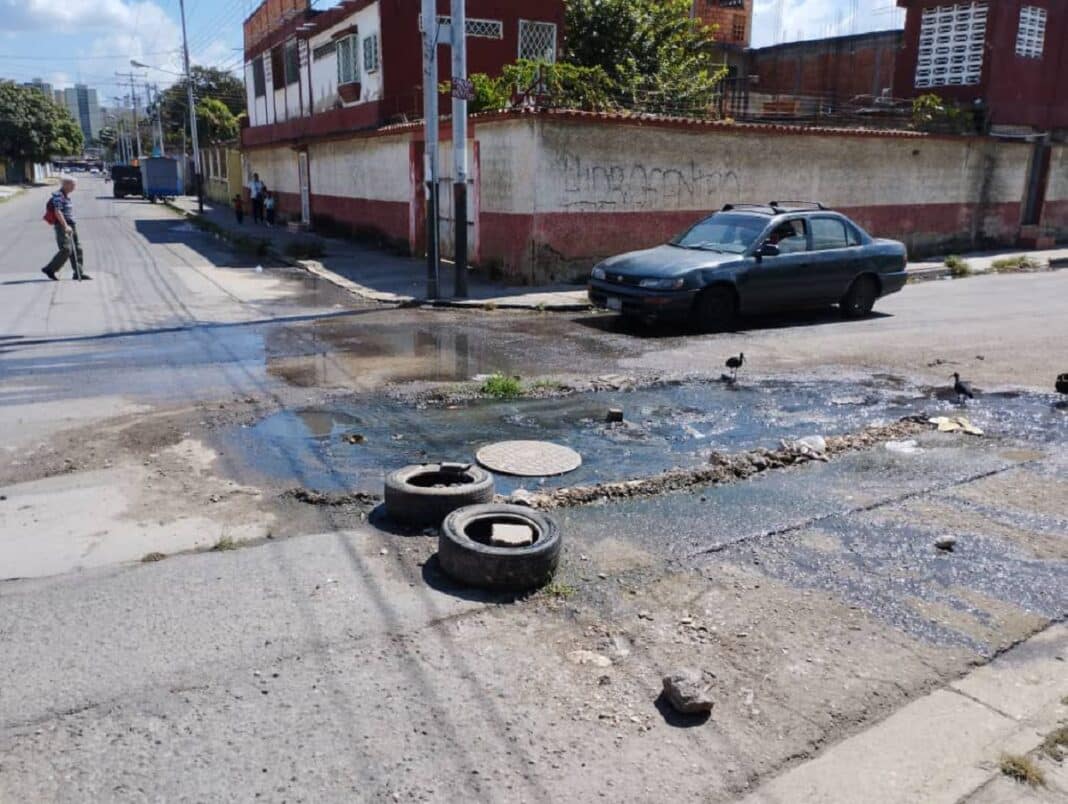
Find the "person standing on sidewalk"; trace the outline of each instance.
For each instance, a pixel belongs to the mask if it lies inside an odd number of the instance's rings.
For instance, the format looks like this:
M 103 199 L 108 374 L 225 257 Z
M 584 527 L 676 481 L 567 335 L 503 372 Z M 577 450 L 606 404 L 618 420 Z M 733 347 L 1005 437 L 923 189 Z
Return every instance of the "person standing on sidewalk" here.
M 58 251 L 46 267 L 41 271 L 53 281 L 59 280 L 57 274 L 64 263 L 69 259 L 76 280 L 88 280 L 92 278 L 82 271 L 83 253 L 78 236 L 71 195 L 77 186 L 73 178 L 63 178 L 60 190 L 52 194 L 49 203 L 55 220 L 53 225 Z
M 265 212 L 266 222 L 268 226 L 274 226 L 276 213 L 276 199 L 272 192 L 267 191 L 265 194 L 264 206 Z
M 250 195 L 252 207 L 252 217 L 254 223 L 262 223 L 264 220 L 264 204 L 266 189 L 265 185 L 260 179 L 258 173 L 254 173 L 250 187 Z

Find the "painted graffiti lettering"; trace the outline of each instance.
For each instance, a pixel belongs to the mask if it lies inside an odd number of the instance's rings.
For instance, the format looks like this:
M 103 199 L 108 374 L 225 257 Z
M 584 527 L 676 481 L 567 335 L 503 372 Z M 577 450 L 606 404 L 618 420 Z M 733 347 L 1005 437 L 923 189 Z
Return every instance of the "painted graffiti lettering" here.
M 740 180 L 734 170 L 712 168 L 699 164 L 694 160 L 675 166 L 650 165 L 640 162 L 606 164 L 585 160 L 574 153 L 563 153 L 554 165 L 562 179 L 561 204 L 567 210 L 632 209 L 706 209 L 737 197 L 740 192 Z

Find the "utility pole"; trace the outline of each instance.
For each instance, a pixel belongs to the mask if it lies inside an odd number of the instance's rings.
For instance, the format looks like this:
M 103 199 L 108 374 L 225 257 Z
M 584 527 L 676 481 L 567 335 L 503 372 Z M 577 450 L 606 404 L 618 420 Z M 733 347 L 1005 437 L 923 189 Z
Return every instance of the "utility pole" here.
M 120 73 L 116 73 L 117 77 L 126 79 L 126 84 L 119 84 L 123 86 L 129 85 L 131 93 L 128 98 L 132 103 L 133 127 L 133 134 L 136 140 L 136 155 L 139 160 L 142 156 L 141 143 L 141 139 L 137 112 L 138 100 L 136 78 L 132 72 L 127 74 Z
M 424 170 L 427 188 L 426 208 L 427 226 L 426 243 L 427 255 L 427 299 L 437 299 L 439 294 L 438 161 L 439 120 L 438 103 L 438 71 L 437 60 L 439 27 L 437 19 L 437 0 L 422 0 L 423 40 L 423 83 L 425 138 Z
M 201 162 L 201 156 L 199 146 L 195 105 L 191 74 L 185 15 L 184 0 L 179 0 L 182 27 L 184 64 L 186 81 L 192 143 L 194 155 L 195 182 L 198 201 L 198 211 L 203 214 L 203 196 Z
M 451 0 L 452 66 L 452 125 L 454 168 L 453 204 L 455 277 L 454 282 L 454 296 L 465 299 L 468 295 L 467 271 L 468 263 L 468 208 L 467 187 L 468 171 L 467 148 L 467 115 L 468 109 L 467 88 L 466 27 L 466 0 Z

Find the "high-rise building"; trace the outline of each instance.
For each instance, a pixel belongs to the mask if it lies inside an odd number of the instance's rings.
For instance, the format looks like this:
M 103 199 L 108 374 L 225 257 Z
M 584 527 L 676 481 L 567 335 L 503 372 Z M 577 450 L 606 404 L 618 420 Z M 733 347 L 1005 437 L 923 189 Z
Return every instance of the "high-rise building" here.
M 82 84 L 77 84 L 73 87 L 62 90 L 63 96 L 63 103 L 80 126 L 87 144 L 94 140 L 103 126 L 103 118 L 97 95 L 97 91 Z
M 54 91 L 51 84 L 43 81 L 41 78 L 35 78 L 30 81 L 22 84 L 23 88 L 36 89 L 42 92 L 45 96 L 51 100 L 54 100 Z

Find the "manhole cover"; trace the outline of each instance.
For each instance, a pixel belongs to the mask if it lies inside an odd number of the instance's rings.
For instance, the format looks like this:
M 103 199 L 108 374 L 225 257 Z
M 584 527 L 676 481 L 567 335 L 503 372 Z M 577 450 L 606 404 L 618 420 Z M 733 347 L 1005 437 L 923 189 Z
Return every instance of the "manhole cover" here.
M 506 441 L 488 445 L 476 452 L 476 459 L 483 466 L 491 471 L 515 476 L 538 477 L 558 475 L 573 471 L 581 465 L 582 459 L 579 453 L 567 447 L 549 442 L 539 441 Z

